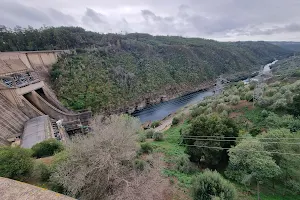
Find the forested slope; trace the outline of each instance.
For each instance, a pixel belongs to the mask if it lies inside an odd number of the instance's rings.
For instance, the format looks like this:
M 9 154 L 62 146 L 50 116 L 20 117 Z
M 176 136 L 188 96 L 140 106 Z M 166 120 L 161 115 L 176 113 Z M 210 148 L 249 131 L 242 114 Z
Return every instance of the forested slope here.
M 124 108 L 143 101 L 147 98 L 156 98 L 162 95 L 172 96 L 201 88 L 205 84 L 214 80 L 218 75 L 248 72 L 252 72 L 271 60 L 290 55 L 290 51 L 265 42 L 220 42 L 196 38 L 187 38 L 171 36 L 154 36 L 136 33 L 123 35 L 115 34 L 101 34 L 87 31 L 77 27 L 58 27 L 60 28 L 18 29 L 12 31 L 2 28 L 0 40 L 0 51 L 59 49 L 76 49 L 77 53 L 60 60 L 58 64 L 53 67 L 52 76 L 53 84 L 58 96 L 66 105 L 75 109 L 81 109 L 90 107 L 95 111 L 113 110 L 121 107 Z

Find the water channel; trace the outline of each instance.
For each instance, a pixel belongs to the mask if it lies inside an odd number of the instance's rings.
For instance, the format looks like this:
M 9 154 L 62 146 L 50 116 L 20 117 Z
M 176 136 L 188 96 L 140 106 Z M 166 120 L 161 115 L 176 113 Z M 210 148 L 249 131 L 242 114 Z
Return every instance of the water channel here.
M 205 97 L 214 95 L 212 90 L 207 90 L 209 91 L 201 91 L 189 94 L 164 102 L 157 104 L 151 105 L 139 111 L 132 113 L 132 115 L 139 118 L 142 123 L 146 122 L 147 121 L 154 121 L 161 120 L 170 114 L 175 112 L 180 109 L 188 105 L 197 103 L 203 100 Z M 267 73 L 270 72 L 270 66 L 276 63 L 278 61 L 276 60 L 264 66 L 263 71 L 263 73 Z

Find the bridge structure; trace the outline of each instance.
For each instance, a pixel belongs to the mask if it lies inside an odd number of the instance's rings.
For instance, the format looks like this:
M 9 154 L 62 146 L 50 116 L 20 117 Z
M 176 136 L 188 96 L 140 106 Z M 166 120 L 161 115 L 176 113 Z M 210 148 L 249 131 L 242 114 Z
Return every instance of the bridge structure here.
M 69 131 L 73 131 L 81 127 L 77 125 L 87 125 L 91 115 L 90 111 L 75 112 L 64 107 L 59 101 L 47 83 L 47 79 L 49 79 L 49 72 L 53 64 L 57 62 L 59 58 L 65 54 L 70 54 L 70 50 L 51 50 L 49 51 L 38 51 L 16 52 L 0 52 L 0 144 L 8 144 L 12 137 L 13 138 L 19 137 L 23 134 L 24 125 L 27 121 L 33 118 L 45 115 L 49 116 L 53 125 L 53 130 L 57 130 L 55 121 L 62 120 L 66 130 Z

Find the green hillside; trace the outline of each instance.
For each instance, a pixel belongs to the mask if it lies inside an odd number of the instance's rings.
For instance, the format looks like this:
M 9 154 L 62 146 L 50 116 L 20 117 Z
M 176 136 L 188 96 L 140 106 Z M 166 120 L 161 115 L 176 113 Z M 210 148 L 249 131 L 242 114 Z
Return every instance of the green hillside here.
M 77 53 L 60 60 L 51 73 L 54 87 L 60 100 L 67 106 L 76 109 L 81 109 L 91 107 L 93 111 L 109 111 L 130 106 L 147 98 L 156 98 L 160 95 L 174 95 L 195 90 L 203 84 L 214 80 L 218 75 L 223 74 L 247 73 L 255 71 L 262 65 L 276 58 L 281 58 L 290 55 L 290 51 L 265 42 L 220 42 L 197 38 L 187 38 L 171 36 L 155 36 L 137 33 L 123 35 L 115 34 L 101 34 L 87 31 L 77 27 L 58 27 L 60 28 L 22 29 L 13 31 L 7 30 L 2 30 L 0 40 L 0 51 L 27 50 L 62 49 L 76 49 Z

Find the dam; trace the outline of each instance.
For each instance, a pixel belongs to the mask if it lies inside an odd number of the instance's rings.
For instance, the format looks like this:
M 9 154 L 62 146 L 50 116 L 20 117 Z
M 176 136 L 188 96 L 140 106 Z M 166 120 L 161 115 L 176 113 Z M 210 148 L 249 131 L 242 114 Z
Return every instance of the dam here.
M 61 56 L 72 53 L 70 50 L 51 50 L 49 51 L 37 51 L 15 52 L 0 52 L 0 144 L 4 145 L 8 144 L 16 138 L 20 138 L 24 130 L 24 124 L 31 119 L 46 115 L 49 116 L 49 124 L 51 124 L 51 131 L 54 138 L 57 133 L 58 135 L 59 128 L 56 123 L 57 121 L 61 121 L 66 133 L 78 130 L 82 126 L 88 124 L 89 119 L 91 116 L 91 112 L 86 110 L 79 112 L 75 112 L 64 107 L 59 101 L 49 86 L 49 75 L 52 65 L 56 63 Z

